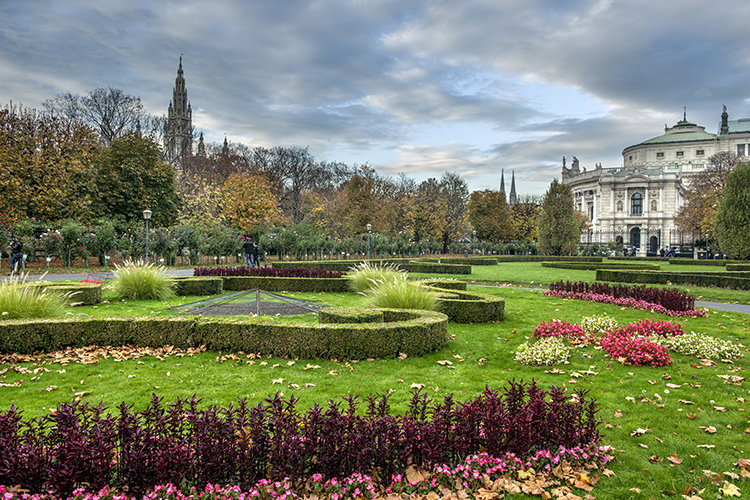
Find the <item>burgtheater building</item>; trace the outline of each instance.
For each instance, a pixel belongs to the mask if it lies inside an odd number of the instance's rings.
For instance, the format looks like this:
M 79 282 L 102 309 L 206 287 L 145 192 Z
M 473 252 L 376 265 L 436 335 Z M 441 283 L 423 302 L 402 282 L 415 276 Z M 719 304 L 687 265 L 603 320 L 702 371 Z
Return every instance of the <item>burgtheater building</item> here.
M 706 132 L 705 127 L 688 122 L 684 113 L 682 120 L 672 127 L 666 127 L 663 134 L 627 148 L 622 151 L 623 161 L 621 167 L 603 167 L 600 163 L 587 171 L 574 156 L 569 168 L 563 156 L 562 182 L 571 186 L 576 208 L 588 216 L 592 228 L 581 235 L 581 243 L 621 243 L 628 248 L 636 247 L 639 255 L 654 255 L 663 247 L 676 248 L 678 252 L 692 256 L 694 235 L 680 232 L 675 225 L 675 216 L 684 202 L 684 196 L 694 175 L 708 167 L 709 158 L 716 153 L 724 151 L 735 153 L 743 160 L 750 156 L 750 118 L 730 120 L 725 105 L 717 134 Z

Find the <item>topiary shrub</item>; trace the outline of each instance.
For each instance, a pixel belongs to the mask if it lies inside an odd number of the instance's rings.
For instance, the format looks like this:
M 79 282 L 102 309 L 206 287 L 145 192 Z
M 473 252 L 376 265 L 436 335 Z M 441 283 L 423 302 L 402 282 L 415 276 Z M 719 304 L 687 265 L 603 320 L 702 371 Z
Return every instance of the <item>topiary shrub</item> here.
M 173 279 L 173 284 L 176 296 L 192 296 L 215 295 L 222 293 L 224 280 L 220 277 L 179 277 Z
M 150 263 L 146 264 L 142 261 L 127 261 L 122 265 L 115 264 L 114 274 L 115 278 L 112 284 L 112 289 L 116 297 L 140 300 L 167 300 L 175 295 L 173 288 L 173 280 L 167 275 L 163 266 L 154 266 Z

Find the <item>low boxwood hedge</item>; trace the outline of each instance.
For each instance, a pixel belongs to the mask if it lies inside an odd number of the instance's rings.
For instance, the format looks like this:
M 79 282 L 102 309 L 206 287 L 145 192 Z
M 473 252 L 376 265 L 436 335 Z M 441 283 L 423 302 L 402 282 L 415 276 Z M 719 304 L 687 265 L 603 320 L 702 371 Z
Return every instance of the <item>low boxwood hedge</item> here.
M 327 307 L 319 311 L 319 323 L 378 323 L 384 321 L 384 316 L 382 310 L 365 308 L 337 307 Z
M 471 266 L 466 264 L 458 264 L 440 263 L 417 259 L 395 259 L 370 259 L 369 262 L 373 264 L 387 264 L 391 263 L 396 264 L 399 268 L 408 272 L 421 273 L 444 274 L 471 274 Z M 271 266 L 278 267 L 307 267 L 343 271 L 347 271 L 352 267 L 360 263 L 365 261 L 365 258 L 360 260 L 307 261 L 285 262 L 274 262 Z
M 471 274 L 471 265 L 465 264 L 440 263 L 417 260 L 413 260 L 408 262 L 398 264 L 399 267 L 410 273 L 446 274 Z
M 602 281 L 635 283 L 648 284 L 665 284 L 699 286 L 739 289 L 750 289 L 750 272 L 708 272 L 702 273 L 655 271 L 629 271 L 602 269 L 596 271 L 596 281 Z
M 527 262 L 550 261 L 565 261 L 588 262 L 602 262 L 603 257 L 597 256 L 558 256 L 536 255 L 500 255 L 496 256 L 498 263 L 507 262 Z
M 726 264 L 726 267 L 727 271 L 750 271 L 750 264 Z
M 102 299 L 102 284 L 94 283 L 77 282 L 73 283 L 69 282 L 51 282 L 44 281 L 40 282 L 32 282 L 27 284 L 36 287 L 40 287 L 63 294 L 70 294 L 68 302 L 72 305 L 94 305 L 100 303 Z
M 668 260 L 670 264 L 681 265 L 711 266 L 724 266 L 728 264 L 747 263 L 739 260 L 705 259 L 679 258 L 670 258 Z
M 454 264 L 481 265 L 497 265 L 498 259 L 494 256 L 472 256 L 470 257 L 449 257 L 427 258 L 421 258 L 422 261 L 435 262 Z
M 173 279 L 175 294 L 178 296 L 192 296 L 215 295 L 222 293 L 223 289 L 223 279 L 220 277 L 178 277 Z
M 270 320 L 266 318 L 237 318 L 190 316 L 182 317 L 131 317 L 12 320 L 0 322 L 0 352 L 25 354 L 40 351 L 53 351 L 68 347 L 80 347 L 90 345 L 132 345 L 154 347 L 169 345 L 184 348 L 204 345 L 211 351 L 238 351 L 283 357 L 356 359 L 394 357 L 402 353 L 412 356 L 421 356 L 444 347 L 448 341 L 448 318 L 445 314 L 427 311 L 410 311 L 381 309 L 384 321 L 375 323 L 305 323 Z
M 470 292 L 454 288 L 445 288 L 443 282 L 437 281 L 430 287 L 426 283 L 422 284 L 440 294 L 437 301 L 439 310 L 448 316 L 449 320 L 459 323 L 481 323 L 502 321 L 504 318 L 505 300 L 499 297 L 480 293 Z
M 556 262 L 542 262 L 542 267 L 567 269 L 578 270 L 618 269 L 652 270 L 660 270 L 660 264 L 638 263 L 602 262 L 601 263 L 591 262 L 576 262 L 558 261 Z
M 428 279 L 426 280 L 421 280 L 420 283 L 426 286 L 450 290 L 466 290 L 467 285 L 465 281 L 449 279 Z
M 223 289 L 229 291 L 238 291 L 259 288 L 263 290 L 276 292 L 281 291 L 318 292 L 349 292 L 349 281 L 344 278 L 296 278 L 276 277 L 232 276 L 223 276 Z

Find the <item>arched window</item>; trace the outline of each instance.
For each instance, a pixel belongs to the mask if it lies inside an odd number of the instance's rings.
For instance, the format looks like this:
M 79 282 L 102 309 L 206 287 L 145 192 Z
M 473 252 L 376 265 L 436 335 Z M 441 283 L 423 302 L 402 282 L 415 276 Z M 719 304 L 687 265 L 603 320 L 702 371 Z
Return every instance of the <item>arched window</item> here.
M 643 206 L 643 198 L 640 193 L 636 193 L 631 196 L 631 215 L 641 215 Z

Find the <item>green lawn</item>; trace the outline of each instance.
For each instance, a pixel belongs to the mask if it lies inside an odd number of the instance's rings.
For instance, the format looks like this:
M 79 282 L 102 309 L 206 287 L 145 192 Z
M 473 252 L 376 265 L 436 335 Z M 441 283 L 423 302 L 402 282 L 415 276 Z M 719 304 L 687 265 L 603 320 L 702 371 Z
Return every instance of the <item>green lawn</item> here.
M 577 322 L 584 316 L 603 313 L 616 317 L 621 324 L 648 317 L 670 319 L 661 315 L 604 304 L 545 297 L 540 291 L 512 288 L 469 287 L 473 290 L 505 297 L 507 320 L 494 324 L 463 325 L 451 323 L 449 329 L 454 337 L 445 349 L 422 358 L 390 359 L 374 361 L 257 359 L 245 353 L 202 352 L 183 356 L 148 356 L 120 361 L 99 356 L 95 363 L 52 363 L 40 361 L 0 365 L 0 383 L 0 410 L 17 404 L 28 417 L 42 415 L 59 402 L 70 401 L 77 393 L 86 401 L 113 406 L 125 400 L 142 409 L 154 393 L 168 401 L 197 394 L 205 404 L 227 405 L 239 398 L 248 398 L 253 405 L 277 391 L 300 398 L 303 408 L 346 394 L 392 393 L 393 411 L 404 412 L 412 385 L 421 384 L 435 397 L 453 393 L 459 401 L 474 397 L 488 385 L 495 388 L 514 378 L 588 389 L 601 405 L 602 443 L 615 447 L 616 461 L 608 466 L 617 476 L 600 480 L 593 493 L 598 498 L 659 497 L 673 493 L 681 494 L 690 484 L 705 490 L 702 498 L 717 498 L 719 488 L 703 478 L 704 470 L 740 472 L 731 464 L 746 456 L 750 446 L 747 379 L 737 385 L 727 384 L 719 375 L 748 376 L 748 356 L 733 363 L 703 364 L 696 358 L 673 354 L 673 365 L 661 368 L 623 366 L 592 346 L 576 349 L 568 365 L 558 366 L 555 372 L 549 367 L 528 367 L 513 361 L 515 349 L 530 336 L 533 327 L 550 317 Z M 709 317 L 680 320 L 686 331 L 698 331 L 749 345 L 750 316 L 712 311 Z M 77 314 L 170 314 L 169 306 L 197 299 L 183 297 L 164 303 L 121 301 L 72 309 Z M 364 305 L 367 299 L 353 294 L 297 293 L 291 296 L 324 301 L 332 305 Z M 474 272 L 490 277 L 505 272 L 506 265 L 474 267 Z M 683 462 L 675 466 L 664 458 L 674 454 Z M 733 481 L 747 492 L 748 481 Z M 646 434 L 630 436 L 638 428 L 647 430 Z M 714 427 L 716 432 L 709 435 L 702 427 Z M 452 361 L 452 366 L 437 364 L 444 360 Z M 630 489 L 639 488 L 643 492 L 636 496 Z M 548 271 L 544 267 L 530 273 Z

